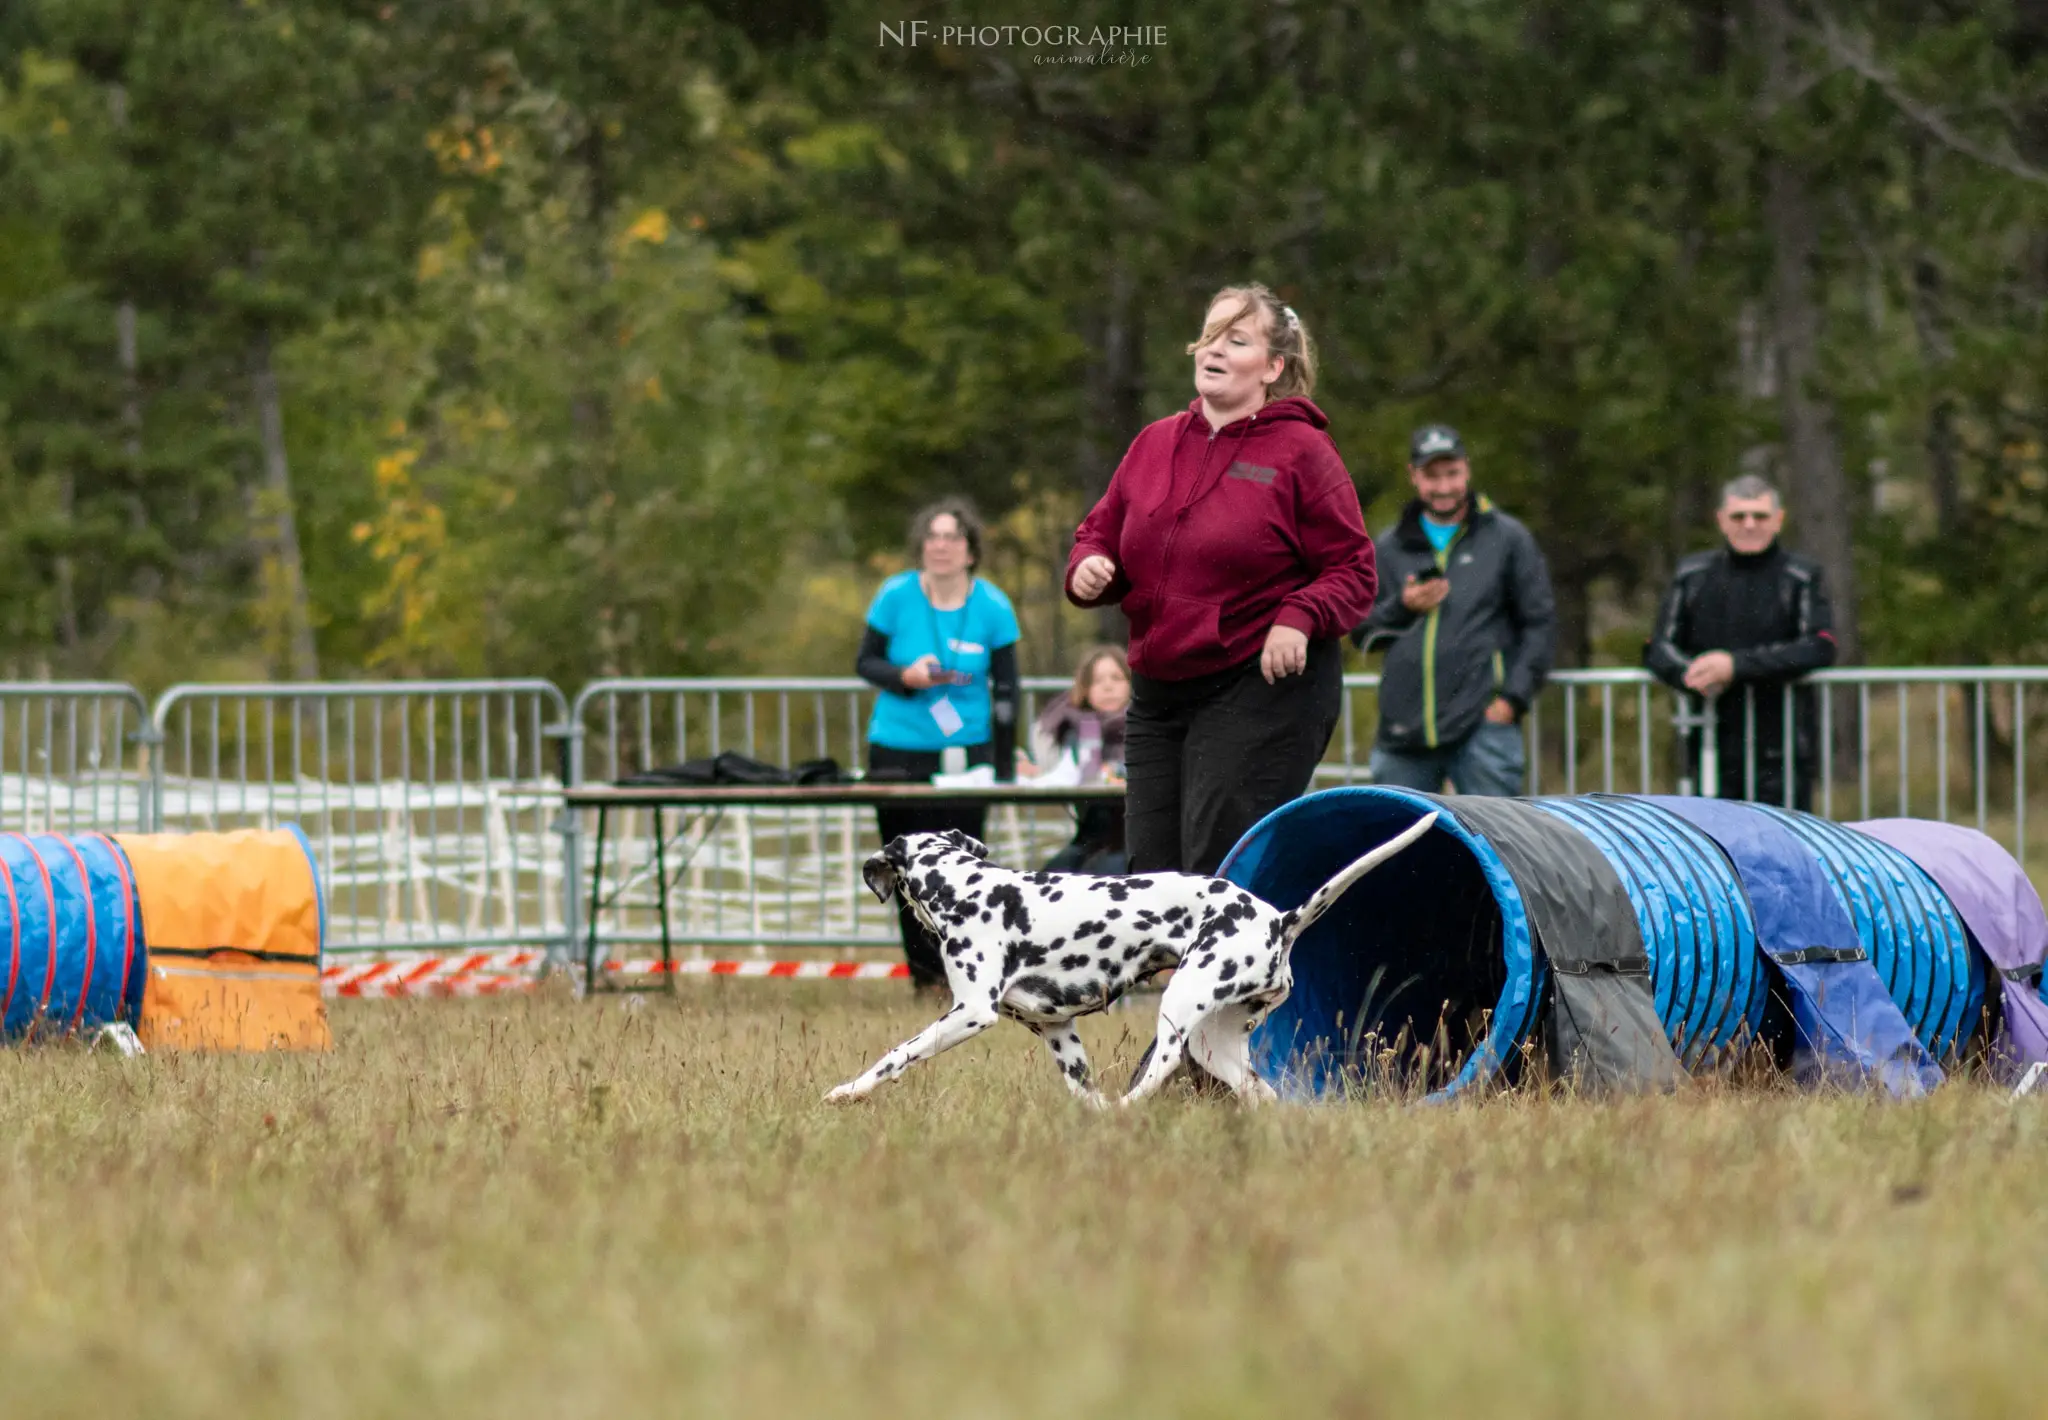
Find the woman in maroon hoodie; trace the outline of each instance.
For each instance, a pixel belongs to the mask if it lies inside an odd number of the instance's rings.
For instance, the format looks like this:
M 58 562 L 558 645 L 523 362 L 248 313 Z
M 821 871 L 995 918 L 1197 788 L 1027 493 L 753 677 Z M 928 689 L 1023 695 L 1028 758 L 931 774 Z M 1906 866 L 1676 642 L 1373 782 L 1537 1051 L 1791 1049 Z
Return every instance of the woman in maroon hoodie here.
M 1313 348 L 1302 321 L 1261 284 L 1224 288 L 1209 305 L 1200 339 L 1189 347 L 1198 397 L 1186 411 L 1145 427 L 1127 451 L 1105 494 L 1078 529 L 1065 584 L 1070 601 L 1087 608 L 1120 602 L 1129 622 L 1133 699 L 1126 716 L 1127 834 L 1131 870 L 1213 873 L 1234 843 L 1261 817 L 1306 790 L 1341 711 L 1341 637 L 1371 610 L 1377 590 L 1374 557 L 1355 488 L 1326 430 L 1328 419 L 1309 399 L 1315 376 Z

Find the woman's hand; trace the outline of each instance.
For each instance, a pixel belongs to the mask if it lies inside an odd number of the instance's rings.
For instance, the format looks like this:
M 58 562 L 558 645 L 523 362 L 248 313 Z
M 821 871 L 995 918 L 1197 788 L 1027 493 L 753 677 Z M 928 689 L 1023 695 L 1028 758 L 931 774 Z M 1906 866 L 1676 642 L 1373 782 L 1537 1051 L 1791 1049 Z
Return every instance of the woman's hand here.
M 1024 750 L 1020 748 L 1015 751 L 1015 774 L 1019 780 L 1035 779 L 1040 772 L 1030 755 Z
M 1273 683 L 1286 676 L 1304 672 L 1307 664 L 1308 638 L 1302 631 L 1276 623 L 1269 631 L 1261 657 L 1261 671 L 1268 683 Z
M 919 658 L 901 672 L 903 683 L 908 690 L 920 691 L 931 688 L 936 682 L 933 674 L 941 665 L 936 655 L 928 654 Z
M 1071 581 L 1074 592 L 1083 600 L 1092 600 L 1100 596 L 1110 585 L 1116 574 L 1116 565 L 1109 557 L 1098 554 L 1086 557 L 1075 568 Z

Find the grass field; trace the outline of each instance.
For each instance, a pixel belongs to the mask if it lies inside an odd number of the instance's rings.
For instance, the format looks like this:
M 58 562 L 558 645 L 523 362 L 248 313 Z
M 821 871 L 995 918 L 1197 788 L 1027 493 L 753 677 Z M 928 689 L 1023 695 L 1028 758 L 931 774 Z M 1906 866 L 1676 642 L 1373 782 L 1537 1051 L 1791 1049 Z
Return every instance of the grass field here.
M 1959 1085 L 1918 1106 L 1730 1090 L 1606 1104 L 1528 1096 L 1431 1111 L 1372 1104 L 1256 1112 L 1175 1089 L 1146 1111 L 1096 1118 L 1073 1105 L 1035 1039 L 1006 1024 L 854 1108 L 828 1109 L 817 1098 L 926 1018 L 896 988 L 709 983 L 631 1011 L 616 1001 L 342 1002 L 326 1058 L 118 1058 L 62 1048 L 0 1054 L 0 1412 L 10 1416 L 618 1416 L 1873 1415 L 2042 1414 L 2048 1367 L 2048 1103 Z M 1134 1011 L 1087 1022 L 1097 1062 L 1127 1073 L 1150 1022 Z

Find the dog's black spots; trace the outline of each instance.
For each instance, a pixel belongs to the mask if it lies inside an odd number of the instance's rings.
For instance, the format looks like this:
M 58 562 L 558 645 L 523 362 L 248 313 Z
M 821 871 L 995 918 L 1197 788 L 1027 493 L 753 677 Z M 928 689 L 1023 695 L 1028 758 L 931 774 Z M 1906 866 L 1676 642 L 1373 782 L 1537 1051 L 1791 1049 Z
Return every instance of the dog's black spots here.
M 1113 901 L 1120 903 L 1126 901 L 1130 894 L 1130 885 L 1122 879 L 1113 878 L 1106 880 L 1105 890 Z
M 1097 945 L 1097 951 L 1107 958 L 1114 949 L 1117 940 L 1114 934 L 1104 933 Z
M 1059 961 L 1059 967 L 1065 971 L 1077 971 L 1089 964 L 1090 958 L 1084 954 L 1077 953 L 1062 957 Z
M 1079 1059 L 1066 1063 L 1063 1068 L 1068 1077 L 1077 1082 L 1085 1083 L 1087 1076 L 1087 1065 Z
M 1120 919 L 1123 915 L 1121 909 L 1117 908 L 1112 908 L 1104 911 L 1104 919 L 1112 921 Z
M 976 983 L 978 979 L 977 970 L 974 964 L 970 961 L 961 963 L 961 970 L 970 984 Z
M 978 885 L 983 879 L 981 874 L 977 872 L 969 876 L 966 880 L 966 886 L 971 887 Z
M 1076 939 L 1101 933 L 1106 929 L 1106 922 L 1091 919 L 1077 924 L 1073 930 L 1073 935 Z
M 1014 942 L 1005 947 L 1002 975 L 1006 980 L 1015 976 L 1020 972 L 1042 968 L 1049 954 L 1045 948 Z
M 1050 1038 L 1048 1042 L 1051 1051 L 1057 1055 L 1062 1053 L 1063 1049 L 1063 1042 L 1060 1038 L 1055 1036 Z
M 1122 959 L 1127 962 L 1131 961 L 1137 958 L 1142 949 L 1139 945 L 1131 945 L 1126 947 L 1122 955 Z
M 1055 890 L 1047 894 L 1046 901 L 1049 903 L 1056 903 L 1062 900 L 1063 894 L 1060 890 Z
M 1195 965 L 1198 969 L 1207 969 L 1214 963 L 1214 954 L 1210 952 L 1205 952 L 1200 958 L 1196 960 Z
M 1219 981 L 1228 982 L 1233 980 L 1240 969 L 1240 964 L 1234 959 L 1226 960 L 1218 975 Z
M 1216 879 L 1210 885 L 1208 891 L 1212 894 L 1216 894 L 1225 892 L 1229 890 L 1230 884 L 1221 879 Z
M 1222 985 L 1217 987 L 1213 993 L 1213 999 L 1219 1002 L 1227 1000 L 1237 993 L 1237 988 L 1231 985 Z
M 1003 926 L 1008 931 L 1025 932 L 1030 931 L 1030 920 L 1021 891 L 1014 883 L 1002 883 L 990 890 L 987 896 L 991 908 L 1001 908 Z

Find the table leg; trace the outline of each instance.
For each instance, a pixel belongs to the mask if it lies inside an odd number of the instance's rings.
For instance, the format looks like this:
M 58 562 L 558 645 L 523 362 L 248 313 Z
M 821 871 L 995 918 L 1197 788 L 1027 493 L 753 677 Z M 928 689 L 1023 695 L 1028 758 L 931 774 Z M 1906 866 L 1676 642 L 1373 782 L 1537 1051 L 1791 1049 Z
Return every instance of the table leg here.
M 589 924 L 586 949 L 586 995 L 593 993 L 597 986 L 597 965 L 599 916 L 601 904 L 603 865 L 610 806 L 600 805 L 598 811 L 597 828 L 590 900 Z
M 662 957 L 662 967 L 668 990 L 672 995 L 676 992 L 669 914 L 668 881 L 665 866 L 664 827 L 663 810 L 658 804 L 652 807 L 655 847 L 659 922 Z

